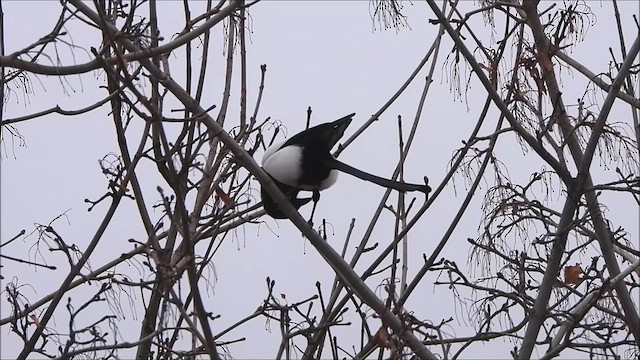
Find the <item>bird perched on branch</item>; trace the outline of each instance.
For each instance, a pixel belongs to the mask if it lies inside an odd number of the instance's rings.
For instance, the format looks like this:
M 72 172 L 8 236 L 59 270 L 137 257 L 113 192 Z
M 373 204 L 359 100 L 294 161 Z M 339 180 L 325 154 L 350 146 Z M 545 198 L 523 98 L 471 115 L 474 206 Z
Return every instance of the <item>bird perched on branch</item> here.
M 342 136 L 356 113 L 352 113 L 333 122 L 321 124 L 303 131 L 281 142 L 272 145 L 266 150 L 262 160 L 262 167 L 280 189 L 288 198 L 297 210 L 312 199 L 314 203 L 309 223 L 311 223 L 321 191 L 331 186 L 336 182 L 339 171 L 347 173 L 366 181 L 372 182 L 381 186 L 397 190 L 401 192 L 418 191 L 428 194 L 431 190 L 425 181 L 424 185 L 412 184 L 390 180 L 373 175 L 357 169 L 334 158 L 330 151 Z M 261 194 L 264 208 L 268 214 L 274 218 L 287 218 L 266 190 L 262 189 Z M 313 192 L 312 198 L 296 198 L 300 190 Z

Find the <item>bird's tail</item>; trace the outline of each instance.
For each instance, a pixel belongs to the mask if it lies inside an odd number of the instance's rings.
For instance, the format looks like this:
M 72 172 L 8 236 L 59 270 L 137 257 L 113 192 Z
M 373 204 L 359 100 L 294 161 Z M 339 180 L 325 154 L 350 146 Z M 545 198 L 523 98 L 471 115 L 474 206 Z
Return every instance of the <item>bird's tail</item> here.
M 363 180 L 371 182 L 384 187 L 394 189 L 401 192 L 414 191 L 419 191 L 427 194 L 432 190 L 427 184 L 421 185 L 395 181 L 379 177 L 362 171 L 340 161 L 334 158 L 330 158 L 330 162 L 330 167 L 357 177 Z

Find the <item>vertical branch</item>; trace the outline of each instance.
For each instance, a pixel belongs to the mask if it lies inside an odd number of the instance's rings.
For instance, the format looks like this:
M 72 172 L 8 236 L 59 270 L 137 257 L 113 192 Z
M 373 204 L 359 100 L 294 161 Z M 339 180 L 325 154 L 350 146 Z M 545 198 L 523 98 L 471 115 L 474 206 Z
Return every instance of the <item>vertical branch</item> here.
M 219 162 L 216 162 L 216 158 L 221 159 L 221 155 L 218 151 L 218 147 L 219 141 L 217 137 L 213 137 L 208 141 L 209 152 L 207 155 L 203 171 L 204 175 L 201 183 L 198 187 L 195 203 L 193 207 L 192 218 L 191 223 L 195 226 L 198 222 L 207 200 L 210 198 L 214 191 L 212 184 L 214 180 L 214 173 L 218 170 Z M 204 89 L 208 59 L 211 31 L 204 32 L 202 58 L 200 64 L 200 72 L 198 78 L 198 83 L 195 98 L 198 103 L 201 103 Z M 209 15 L 212 4 L 212 0 L 208 0 L 206 10 Z M 195 123 L 192 131 L 195 131 Z M 199 116 L 202 114 L 195 114 L 194 115 Z M 225 83 L 225 88 L 228 86 Z M 198 120 L 198 125 L 201 123 Z M 207 18 L 211 17 L 208 15 Z
M 218 116 L 216 120 L 222 127 L 226 117 L 231 91 L 234 52 L 235 44 L 236 21 L 234 16 L 229 16 L 227 43 L 227 48 L 226 50 L 227 54 L 226 69 L 225 84 L 223 92 L 223 97 Z
M 141 326 L 139 339 L 141 340 L 141 344 L 137 347 L 136 359 L 146 359 L 151 350 L 152 340 L 150 335 L 155 332 L 158 313 L 161 304 L 162 296 L 162 283 L 164 282 L 162 278 L 163 271 L 158 271 L 155 278 L 155 282 L 148 305 L 145 310 L 145 314 Z M 159 128 L 161 125 L 161 118 L 152 117 L 151 122 L 150 120 L 154 152 L 156 157 L 157 167 L 161 166 L 162 157 L 159 142 Z M 152 47 L 157 47 L 158 43 L 159 31 L 157 25 L 156 0 L 151 0 L 149 4 Z M 152 95 L 149 104 L 157 115 L 160 103 L 157 79 L 151 78 Z M 160 257 L 159 261 L 162 262 L 166 261 L 166 254 L 160 247 L 158 250 Z M 159 59 L 156 55 L 152 60 L 159 67 Z M 105 33 L 108 33 L 105 28 Z
M 181 173 L 185 176 L 193 160 L 193 142 L 195 135 L 195 130 L 198 123 L 199 122 L 193 121 L 183 123 L 183 133 L 187 132 Z M 192 51 L 192 42 L 188 41 L 185 45 L 185 91 L 190 94 L 192 93 L 193 73 L 192 60 L 193 56 Z M 189 25 L 191 22 L 191 13 L 188 0 L 183 0 L 183 5 L 185 20 L 185 31 L 189 31 Z M 195 115 L 185 108 L 184 111 L 184 119 L 190 118 Z M 202 57 L 206 59 L 207 42 L 205 40 L 203 53 Z M 211 31 L 207 31 L 204 35 L 205 39 Z M 202 85 L 201 81 L 198 85 Z M 202 67 L 200 69 L 202 72 Z M 205 65 L 206 63 L 201 64 Z
M 398 294 L 401 294 L 406 284 L 408 255 L 407 257 L 407 235 L 402 237 L 400 256 L 399 258 L 398 243 L 393 247 L 392 258 L 391 271 L 389 279 L 389 299 L 387 304 L 390 309 L 397 302 Z M 400 229 L 406 226 L 405 197 L 405 193 L 398 193 L 397 207 L 394 213 L 394 239 L 398 238 Z M 404 162 L 406 157 L 404 151 L 404 143 L 402 133 L 402 117 L 398 114 L 398 137 L 399 157 L 398 166 L 399 170 L 398 181 L 404 181 Z M 401 266 L 399 290 L 396 292 L 397 274 L 398 263 Z
M 402 256 L 401 277 L 399 293 L 402 294 L 404 291 L 407 283 L 408 269 L 408 233 L 402 239 L 401 250 L 402 248 Z M 399 181 L 404 181 L 404 165 L 407 153 L 403 151 L 404 147 L 404 142 L 402 132 L 402 120 L 400 116 L 398 116 L 398 128 L 399 160 L 399 165 L 400 169 L 399 174 Z M 407 211 L 405 201 L 406 193 L 398 193 L 398 215 L 399 225 L 396 221 L 396 227 L 405 228 L 407 224 L 406 218 L 407 216 Z
M 248 130 L 253 130 L 257 121 L 258 114 L 261 103 L 265 85 L 265 81 L 267 68 L 266 63 L 259 66 L 261 71 L 260 81 L 256 101 L 254 108 L 253 114 L 250 119 L 250 122 L 248 126 Z M 250 137 L 243 137 L 241 145 L 245 146 L 247 141 Z
M 241 80 L 240 99 L 240 129 L 239 134 L 243 134 L 246 130 L 246 113 L 247 109 L 246 100 L 247 96 L 246 73 L 246 46 L 245 41 L 246 11 L 244 5 L 244 0 L 241 0 L 239 15 L 239 34 L 240 56 L 240 76 Z

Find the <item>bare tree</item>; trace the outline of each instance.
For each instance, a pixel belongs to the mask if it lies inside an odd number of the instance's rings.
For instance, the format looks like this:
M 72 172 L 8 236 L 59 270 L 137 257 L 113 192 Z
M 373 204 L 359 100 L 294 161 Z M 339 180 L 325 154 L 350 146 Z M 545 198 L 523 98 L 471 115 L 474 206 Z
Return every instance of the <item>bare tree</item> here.
M 367 358 L 446 358 L 477 357 L 472 351 L 476 343 L 509 341 L 504 355 L 520 359 L 564 357 L 633 358 L 640 356 L 640 322 L 638 312 L 640 253 L 637 242 L 607 211 L 611 194 L 622 196 L 627 203 L 640 205 L 640 100 L 637 96 L 640 42 L 637 18 L 620 11 L 617 0 L 605 4 L 606 21 L 619 35 L 602 54 L 610 57 L 608 69 L 590 69 L 568 51 L 586 39 L 595 19 L 589 2 L 488 1 L 468 2 L 427 0 L 430 22 L 439 30 L 424 57 L 405 82 L 334 154 L 338 155 L 382 116 L 398 118 L 397 161 L 393 179 L 403 180 L 406 160 L 416 139 L 426 103 L 439 70 L 451 92 L 453 101 L 485 97 L 483 108 L 468 107 L 478 119 L 451 158 L 448 169 L 427 200 L 385 191 L 362 237 L 336 233 L 345 241 L 339 253 L 327 241 L 327 224 L 315 229 L 306 222 L 252 157 L 282 135 L 281 124 L 260 113 L 268 66 L 260 67 L 261 79 L 247 76 L 247 30 L 252 6 L 269 6 L 268 2 L 234 0 L 206 3 L 206 9 L 197 15 L 188 1 L 183 2 L 180 32 L 171 36 L 157 14 L 158 1 L 61 1 L 58 22 L 49 34 L 11 54 L 1 53 L 3 143 L 21 141 L 20 124 L 58 113 L 65 116 L 91 113 L 108 106 L 119 151 L 105 155 L 99 164 L 108 189 L 101 197 L 86 200 L 88 211 L 104 210 L 104 216 L 87 246 L 80 247 L 56 228 L 64 214 L 29 233 L 23 229 L 0 243 L 3 262 L 13 269 L 34 269 L 63 275 L 58 290 L 37 299 L 29 298 L 19 272 L 3 273 L 3 294 L 11 311 L 0 319 L 0 324 L 23 344 L 19 359 L 33 356 L 55 358 L 181 358 L 232 358 L 234 347 L 245 339 L 230 336 L 254 322 L 277 323 L 281 336 L 277 358 Z M 259 227 L 270 222 L 259 202 L 259 185 L 265 189 L 336 274 L 332 285 L 316 283 L 317 292 L 299 300 L 274 293 L 275 280 L 267 277 L 263 296 L 253 314 L 233 314 L 240 320 L 225 329 L 216 325 L 217 311 L 204 300 L 212 264 L 225 255 L 220 244 L 238 229 Z M 21 92 L 29 94 L 29 84 L 51 76 L 66 90 L 70 78 L 96 78 L 101 98 L 75 110 L 58 107 L 5 120 L 6 99 Z M 443 190 L 458 178 L 466 182 L 461 202 L 436 245 L 417 266 L 408 261 L 417 238 L 424 237 L 414 226 L 448 201 Z M 125 203 L 136 204 L 137 222 L 144 230 L 144 238 L 131 238 L 128 251 L 108 261 L 97 261 L 96 247 L 108 240 L 106 232 Z M 453 234 L 474 199 L 483 201 L 480 231 L 468 231 L 469 263 L 462 266 L 442 255 L 445 248 L 461 247 Z M 415 290 L 426 285 L 448 293 L 465 312 L 429 319 Z M 374 0 L 369 5 L 376 26 L 404 31 L 411 20 L 404 15 L 403 3 L 395 0 Z M 73 52 L 80 51 L 69 39 L 70 24 L 100 31 L 101 41 L 85 51 L 91 61 L 70 65 L 60 48 L 63 43 Z M 217 104 L 204 95 L 213 66 L 209 57 L 214 31 L 225 36 L 224 77 L 216 79 L 223 93 Z M 426 80 L 414 115 L 389 114 L 389 108 L 421 74 Z M 136 337 L 123 339 L 119 327 L 125 305 L 141 311 Z M 371 235 L 384 214 L 394 215 L 393 237 L 380 247 Z M 585 84 L 580 99 L 568 99 L 562 82 L 568 72 Z M 513 148 L 529 157 L 530 161 L 516 169 L 508 166 Z M 18 240 L 33 241 L 34 257 L 12 251 Z M 471 335 L 456 335 L 455 322 L 473 323 Z M 602 175 L 592 166 L 597 160 L 616 170 Z M 256 89 L 255 104 L 248 104 L 248 89 Z M 627 115 L 611 118 L 614 105 Z M 2 39 L 10 35 L 2 23 Z M 68 322 L 51 321 L 56 314 Z

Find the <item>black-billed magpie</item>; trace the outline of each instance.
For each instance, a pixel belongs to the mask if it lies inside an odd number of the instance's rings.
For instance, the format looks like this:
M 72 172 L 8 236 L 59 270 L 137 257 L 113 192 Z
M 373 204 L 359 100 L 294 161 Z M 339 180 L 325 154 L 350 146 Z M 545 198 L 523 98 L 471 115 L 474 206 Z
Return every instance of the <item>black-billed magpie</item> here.
M 270 175 L 276 184 L 289 199 L 294 207 L 298 209 L 313 199 L 314 203 L 309 223 L 311 223 L 321 191 L 333 185 L 337 179 L 339 171 L 345 172 L 366 181 L 372 182 L 384 187 L 395 189 L 401 192 L 412 191 L 420 191 L 427 194 L 432 190 L 427 184 L 423 185 L 412 184 L 385 179 L 362 171 L 352 167 L 334 158 L 330 151 L 342 136 L 356 113 L 352 113 L 333 122 L 321 124 L 303 131 L 286 140 L 272 145 L 266 150 L 262 160 L 262 166 L 266 173 Z M 268 193 L 262 188 L 261 193 L 264 208 L 269 215 L 275 218 L 286 218 L 283 213 Z M 300 190 L 313 191 L 313 198 L 297 198 L 297 194 Z

